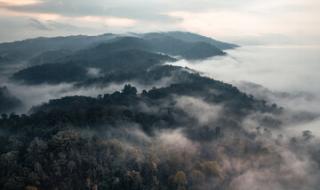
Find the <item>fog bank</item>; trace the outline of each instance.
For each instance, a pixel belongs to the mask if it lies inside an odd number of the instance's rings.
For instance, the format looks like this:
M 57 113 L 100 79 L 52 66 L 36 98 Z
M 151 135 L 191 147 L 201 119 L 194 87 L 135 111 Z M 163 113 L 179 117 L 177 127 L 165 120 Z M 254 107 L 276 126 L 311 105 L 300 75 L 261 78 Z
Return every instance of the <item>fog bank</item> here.
M 320 76 L 318 72 L 320 69 L 320 46 L 247 46 L 227 51 L 228 55 L 226 56 L 215 57 L 211 59 L 200 61 L 189 62 L 185 60 L 177 61 L 174 65 L 184 66 L 201 72 L 203 75 L 235 85 L 241 90 L 258 98 L 266 100 L 277 104 L 283 107 L 288 111 L 296 113 L 293 117 L 303 117 L 306 113 L 316 117 L 320 115 L 320 87 L 318 84 L 320 80 Z M 291 130 L 300 130 L 307 129 L 318 133 L 319 131 L 316 126 L 319 122 L 312 119 L 307 125 L 299 123 Z

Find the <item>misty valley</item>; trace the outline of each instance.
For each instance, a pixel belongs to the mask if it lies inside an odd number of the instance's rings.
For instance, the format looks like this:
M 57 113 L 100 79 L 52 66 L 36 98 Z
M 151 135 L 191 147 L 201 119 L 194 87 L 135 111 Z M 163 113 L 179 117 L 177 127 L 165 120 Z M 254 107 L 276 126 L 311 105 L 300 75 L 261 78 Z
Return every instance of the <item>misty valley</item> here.
M 112 34 L 111 33 L 95 36 L 72 36 L 48 38 L 38 38 L 0 44 L 0 189 L 9 190 L 83 190 L 237 190 L 265 190 L 269 189 L 282 190 L 312 190 L 320 188 L 320 141 L 313 131 L 307 129 L 292 133 L 290 127 L 318 121 L 319 113 L 313 109 L 298 109 L 298 101 L 311 102 L 317 98 L 310 94 L 302 93 L 276 92 L 252 81 L 239 83 L 230 81 L 238 79 L 235 72 L 231 74 L 222 69 L 232 70 L 226 60 L 238 58 L 231 53 L 242 50 L 238 45 L 224 42 L 193 33 L 175 32 Z M 222 73 L 227 73 L 226 78 L 214 78 Z M 205 72 L 213 71 L 214 76 Z

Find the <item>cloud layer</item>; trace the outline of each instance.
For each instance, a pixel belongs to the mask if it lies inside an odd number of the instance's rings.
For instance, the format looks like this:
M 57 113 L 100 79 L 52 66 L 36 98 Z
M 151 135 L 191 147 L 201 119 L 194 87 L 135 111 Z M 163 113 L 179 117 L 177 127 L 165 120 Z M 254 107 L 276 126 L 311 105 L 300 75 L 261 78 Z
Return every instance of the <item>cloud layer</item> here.
M 108 32 L 123 32 L 132 31 L 139 32 L 143 31 L 178 30 L 186 30 L 237 42 L 242 43 L 287 43 L 305 43 L 312 44 L 320 42 L 319 34 L 320 32 L 320 17 L 319 13 L 320 3 L 316 0 L 305 1 L 303 0 L 278 0 L 264 1 L 252 0 L 246 1 L 234 0 L 226 1 L 192 0 L 188 1 L 174 0 L 154 0 L 148 1 L 136 0 L 132 1 L 124 0 L 113 1 L 107 0 L 95 0 L 91 1 L 79 0 L 60 1 L 52 0 L 20 0 L 16 1 L 0 0 L 0 24 L 8 26 L 0 31 L 0 41 L 8 41 L 41 35 L 47 36 L 77 34 L 81 33 L 86 34 L 94 34 Z M 26 33 L 18 32 L 23 29 Z
M 273 46 L 247 46 L 228 51 L 228 55 L 198 62 L 190 62 L 183 60 L 174 63 L 174 65 L 185 66 L 195 70 L 200 71 L 204 75 L 233 84 L 241 90 L 258 98 L 273 102 L 283 107 L 288 111 L 288 115 L 284 116 L 282 120 L 286 126 L 286 133 L 300 133 L 304 130 L 310 130 L 320 137 L 319 125 L 320 105 L 320 89 L 318 83 L 320 79 L 318 72 L 320 68 L 318 63 L 320 62 L 318 54 L 320 46 L 299 46 L 295 47 L 289 46 L 285 47 Z

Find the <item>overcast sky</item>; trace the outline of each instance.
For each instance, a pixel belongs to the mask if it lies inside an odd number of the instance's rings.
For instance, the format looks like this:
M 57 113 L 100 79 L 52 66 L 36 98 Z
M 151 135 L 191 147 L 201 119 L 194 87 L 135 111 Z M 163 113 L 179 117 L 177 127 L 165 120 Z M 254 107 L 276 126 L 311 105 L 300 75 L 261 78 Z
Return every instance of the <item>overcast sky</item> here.
M 220 39 L 245 44 L 320 44 L 320 0 L 205 0 L 0 0 L 0 41 L 10 41 L 40 36 L 50 36 L 80 34 L 92 35 L 110 32 L 122 33 L 127 32 L 138 32 L 180 30 L 194 32 Z

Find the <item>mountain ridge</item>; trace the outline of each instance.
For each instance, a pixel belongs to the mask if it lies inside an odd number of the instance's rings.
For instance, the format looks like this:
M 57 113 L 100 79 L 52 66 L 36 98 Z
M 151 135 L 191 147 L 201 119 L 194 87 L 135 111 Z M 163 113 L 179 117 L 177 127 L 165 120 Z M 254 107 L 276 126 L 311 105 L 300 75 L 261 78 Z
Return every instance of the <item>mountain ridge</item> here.
M 126 37 L 130 37 L 135 36 L 144 39 L 148 41 L 152 37 L 163 38 L 170 37 L 175 39 L 186 43 L 205 42 L 210 44 L 216 47 L 222 51 L 226 49 L 230 49 L 238 47 L 236 45 L 219 41 L 203 36 L 196 34 L 183 32 L 179 32 L 175 31 L 176 32 L 151 33 L 137 34 L 133 35 L 125 34 L 116 34 L 108 33 L 100 35 L 94 36 L 79 35 L 58 37 L 43 37 L 37 38 L 18 41 L 14 42 L 0 43 L 0 57 L 2 57 L 2 60 L 7 60 L 6 63 L 15 63 L 23 61 L 28 61 L 37 56 L 39 56 L 43 53 L 50 51 L 57 51 L 65 49 L 72 51 L 76 51 L 93 47 L 98 45 L 102 43 L 107 43 L 111 41 L 116 38 Z M 185 39 L 182 37 L 186 35 Z M 1 62 L 5 63 L 4 61 Z

